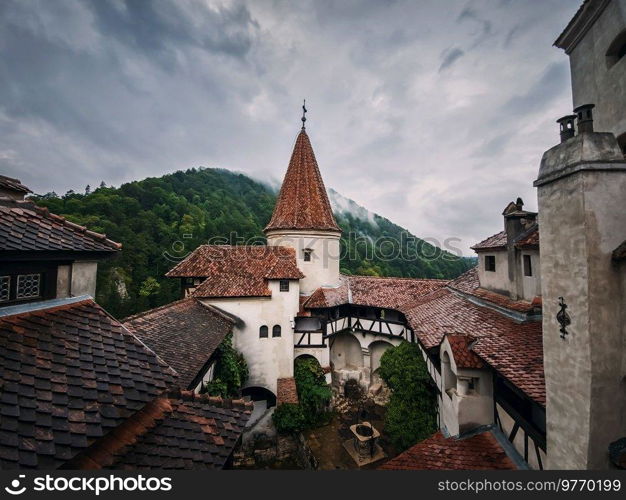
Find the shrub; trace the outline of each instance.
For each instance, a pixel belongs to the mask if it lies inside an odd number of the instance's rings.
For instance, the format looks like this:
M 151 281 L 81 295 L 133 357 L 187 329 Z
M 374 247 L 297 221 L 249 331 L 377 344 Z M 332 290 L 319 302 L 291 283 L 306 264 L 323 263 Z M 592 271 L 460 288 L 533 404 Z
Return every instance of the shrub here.
M 433 434 L 437 429 L 436 406 L 436 394 L 422 354 L 418 346 L 404 341 L 398 346 L 387 350 L 381 358 L 380 375 L 392 391 L 391 397 L 387 409 L 385 429 L 393 444 L 399 449 L 403 450 Z
M 302 431 L 306 426 L 306 420 L 301 405 L 290 403 L 285 403 L 278 406 L 275 410 L 272 416 L 273 421 L 276 428 L 279 433 L 284 434 L 296 433 Z
M 327 408 L 331 398 L 331 391 L 326 382 L 323 371 L 316 359 L 308 358 L 300 358 L 295 360 L 294 373 L 300 405 L 308 426 L 315 426 L 324 423 L 328 418 L 329 414 Z
M 248 378 L 249 372 L 247 364 L 242 354 L 235 349 L 232 344 L 232 333 L 227 335 L 218 347 L 216 351 L 216 362 L 213 380 L 205 385 L 202 392 L 206 392 L 212 395 L 226 397 L 234 397 L 239 395 L 242 386 Z

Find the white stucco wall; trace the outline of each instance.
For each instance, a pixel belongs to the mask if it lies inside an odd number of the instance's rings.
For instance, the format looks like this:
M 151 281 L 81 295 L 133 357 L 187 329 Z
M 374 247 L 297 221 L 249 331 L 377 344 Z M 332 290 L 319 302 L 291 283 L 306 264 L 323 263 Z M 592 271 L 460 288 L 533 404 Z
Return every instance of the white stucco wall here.
M 97 267 L 98 263 L 95 261 L 76 261 L 72 264 L 71 277 L 71 296 L 89 295 L 95 298 L 96 290 Z
M 490 370 L 466 369 L 457 367 L 448 339 L 444 338 L 440 348 L 443 374 L 441 404 L 440 412 L 442 425 L 446 428 L 450 435 L 454 436 L 483 425 L 489 425 L 493 423 L 494 408 L 493 403 L 493 384 Z M 455 384 L 448 384 L 446 372 L 444 368 L 444 359 L 450 359 L 450 368 Z M 469 379 L 473 379 L 475 386 L 474 390 L 468 392 L 461 386 Z M 443 390 L 448 385 L 453 385 L 448 391 Z
M 57 268 L 57 290 L 56 298 L 62 298 L 69 297 L 71 292 L 71 265 L 59 265 Z
M 299 287 L 297 281 L 290 281 L 290 290 L 286 292 L 279 292 L 279 280 L 271 280 L 268 285 L 272 294 L 271 298 L 231 298 L 203 299 L 204 302 L 236 316 L 244 322 L 244 326 L 234 328 L 233 344 L 244 356 L 249 367 L 250 375 L 245 387 L 263 387 L 276 394 L 277 378 L 293 377 L 294 345 L 293 320 L 299 309 Z M 272 328 L 275 324 L 281 326 L 281 337 L 272 338 Z M 268 338 L 259 338 L 259 328 L 263 325 L 268 326 Z
M 622 331 L 620 306 L 621 277 L 611 257 L 612 251 L 623 241 L 626 234 L 626 211 L 618 208 L 618 200 L 623 200 L 626 193 L 626 171 L 593 171 L 578 173 L 539 187 L 538 194 L 541 235 L 541 267 L 543 306 L 543 337 L 547 400 L 547 430 L 548 468 L 566 469 L 604 468 L 608 466 L 608 444 L 623 435 L 623 424 L 620 420 L 625 403 L 622 367 Z M 556 319 L 560 296 L 564 298 L 571 321 L 566 340 L 561 339 Z
M 306 277 L 299 281 L 301 294 L 308 295 L 321 286 L 337 286 L 339 281 L 339 267 L 340 253 L 339 234 L 319 231 L 288 232 L 282 231 L 267 232 L 267 245 L 292 247 L 296 250 L 297 266 Z M 304 249 L 312 249 L 311 262 L 304 261 Z
M 538 250 L 523 250 L 520 255 L 520 278 L 522 285 L 522 298 L 526 300 L 530 301 L 535 297 L 541 295 L 540 258 Z M 531 260 L 532 276 L 524 276 L 524 255 L 530 256 Z
M 498 250 L 496 251 L 482 251 L 478 253 L 478 274 L 481 287 L 498 292 L 510 293 L 512 284 L 509 278 L 508 269 L 508 255 L 506 250 Z M 496 264 L 496 271 L 489 271 L 485 270 L 485 256 L 490 255 L 495 256 Z

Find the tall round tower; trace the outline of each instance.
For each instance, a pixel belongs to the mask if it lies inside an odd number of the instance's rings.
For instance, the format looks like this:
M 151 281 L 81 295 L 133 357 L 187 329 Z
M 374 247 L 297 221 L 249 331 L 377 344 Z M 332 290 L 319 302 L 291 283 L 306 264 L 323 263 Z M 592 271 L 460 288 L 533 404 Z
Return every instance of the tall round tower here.
M 339 281 L 340 236 L 341 231 L 334 218 L 326 190 L 304 124 L 297 138 L 288 168 L 286 172 L 271 220 L 265 229 L 268 245 L 277 245 L 295 248 L 297 259 L 297 265 L 305 276 L 300 282 L 300 292 L 306 296 L 321 286 L 337 286 Z

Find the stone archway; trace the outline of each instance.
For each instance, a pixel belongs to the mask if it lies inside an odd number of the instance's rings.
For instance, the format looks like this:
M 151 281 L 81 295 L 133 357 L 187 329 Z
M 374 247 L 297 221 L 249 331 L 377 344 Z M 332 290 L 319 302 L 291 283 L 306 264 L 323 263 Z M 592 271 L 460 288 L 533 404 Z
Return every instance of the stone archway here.
M 331 364 L 334 370 L 357 370 L 363 368 L 364 364 L 361 344 L 355 336 L 351 334 L 338 334 L 333 339 L 332 345 L 330 349 L 330 354 Z
M 370 386 L 381 382 L 380 375 L 379 377 L 378 371 L 380 367 L 380 361 L 383 355 L 389 348 L 394 347 L 390 342 L 379 340 L 373 342 L 369 345 L 371 377 Z

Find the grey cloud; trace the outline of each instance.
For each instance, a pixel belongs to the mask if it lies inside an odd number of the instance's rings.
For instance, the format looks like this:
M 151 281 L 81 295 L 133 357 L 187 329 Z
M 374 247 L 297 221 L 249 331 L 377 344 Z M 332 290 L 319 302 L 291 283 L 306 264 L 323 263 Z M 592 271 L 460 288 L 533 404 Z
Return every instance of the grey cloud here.
M 454 1 L 306 0 L 298 2 L 267 0 L 237 0 L 216 4 L 199 0 L 156 1 L 62 0 L 37 2 L 0 0 L 0 172 L 20 178 L 37 192 L 79 190 L 104 180 L 109 185 L 196 166 L 223 167 L 265 179 L 282 179 L 299 125 L 301 99 L 306 97 L 309 111 L 307 126 L 327 186 L 420 235 L 443 239 L 447 236 L 462 236 L 465 250 L 501 224 L 500 213 L 504 204 L 520 194 L 531 205 L 536 164 L 555 134 L 549 107 L 571 107 L 565 56 L 550 45 L 577 7 L 568 0 L 505 3 L 501 0 Z M 473 65 L 464 60 L 471 53 Z
M 456 61 L 462 57 L 465 53 L 463 50 L 457 47 L 453 47 L 445 50 L 441 55 L 442 61 L 439 68 L 439 73 L 453 65 Z

